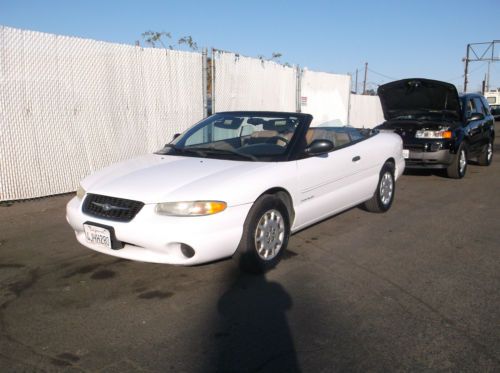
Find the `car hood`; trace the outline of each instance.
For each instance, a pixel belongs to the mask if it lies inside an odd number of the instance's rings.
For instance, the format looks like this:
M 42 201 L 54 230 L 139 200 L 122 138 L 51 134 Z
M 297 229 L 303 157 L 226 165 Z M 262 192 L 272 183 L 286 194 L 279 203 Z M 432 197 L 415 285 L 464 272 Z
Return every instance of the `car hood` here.
M 380 86 L 377 92 L 379 96 L 384 114 L 385 120 L 391 120 L 397 117 L 417 113 L 424 111 L 443 111 L 456 120 L 461 119 L 461 108 L 458 93 L 454 85 L 444 82 L 419 78 L 412 78 L 391 82 Z
M 81 183 L 82 187 L 89 193 L 104 195 L 141 201 L 145 203 L 153 203 L 188 200 L 226 200 L 227 195 L 224 191 L 228 187 L 238 187 L 237 183 L 245 182 L 250 183 L 256 169 L 267 167 L 273 163 L 226 160 L 151 154 L 112 165 L 97 172 L 84 179 Z

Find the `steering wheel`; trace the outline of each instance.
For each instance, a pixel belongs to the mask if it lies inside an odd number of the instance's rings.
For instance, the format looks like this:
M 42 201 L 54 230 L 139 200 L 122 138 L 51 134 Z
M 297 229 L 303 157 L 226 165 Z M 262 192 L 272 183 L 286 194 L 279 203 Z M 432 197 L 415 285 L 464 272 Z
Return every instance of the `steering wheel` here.
M 278 141 L 282 141 L 287 145 L 289 144 L 289 140 L 286 138 L 282 136 L 278 136 L 277 134 L 277 136 L 273 136 L 268 138 L 265 142 L 266 143 L 273 143 L 277 145 Z

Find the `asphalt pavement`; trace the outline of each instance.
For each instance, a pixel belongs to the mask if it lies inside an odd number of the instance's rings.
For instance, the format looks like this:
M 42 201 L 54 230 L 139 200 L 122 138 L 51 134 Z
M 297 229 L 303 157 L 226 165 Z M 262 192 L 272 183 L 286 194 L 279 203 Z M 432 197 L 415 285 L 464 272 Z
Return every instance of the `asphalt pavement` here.
M 278 267 L 264 276 L 248 276 L 239 272 L 231 260 L 195 267 L 181 267 L 133 262 L 96 253 L 78 244 L 65 219 L 65 206 L 71 195 L 0 205 L 0 372 L 129 372 L 226 372 L 445 371 L 500 372 L 500 140 L 497 136 L 494 162 L 489 168 L 470 164 L 465 178 L 461 180 L 446 179 L 441 173 L 423 172 L 406 173 L 398 180 L 395 201 L 391 210 L 384 214 L 374 214 L 355 208 L 315 225 L 292 236 L 287 253 Z

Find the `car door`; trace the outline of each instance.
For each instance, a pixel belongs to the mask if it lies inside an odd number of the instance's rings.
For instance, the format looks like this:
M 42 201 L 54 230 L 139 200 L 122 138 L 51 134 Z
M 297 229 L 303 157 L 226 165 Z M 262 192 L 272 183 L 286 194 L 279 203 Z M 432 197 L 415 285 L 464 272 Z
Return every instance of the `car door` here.
M 296 217 L 293 228 L 297 229 L 321 220 L 327 217 L 357 204 L 371 197 L 378 180 L 378 171 L 372 166 L 373 160 L 369 158 L 370 150 L 369 139 L 345 145 L 326 154 L 305 158 L 297 161 L 297 181 L 299 198 L 296 207 Z
M 479 98 L 479 104 L 482 104 L 482 112 L 484 113 L 485 117 L 481 125 L 481 132 L 482 138 L 481 143 L 483 146 L 489 143 L 493 130 L 495 122 L 493 115 L 490 111 L 489 106 L 485 98 L 480 96 Z
M 466 121 L 465 128 L 465 132 L 467 136 L 468 140 L 469 149 L 467 150 L 471 153 L 476 153 L 481 142 L 482 138 L 482 129 L 481 125 L 483 120 L 477 120 L 471 121 L 470 119 L 473 113 L 481 112 L 481 107 L 476 107 L 476 103 L 473 97 L 469 97 L 466 102 L 465 121 Z

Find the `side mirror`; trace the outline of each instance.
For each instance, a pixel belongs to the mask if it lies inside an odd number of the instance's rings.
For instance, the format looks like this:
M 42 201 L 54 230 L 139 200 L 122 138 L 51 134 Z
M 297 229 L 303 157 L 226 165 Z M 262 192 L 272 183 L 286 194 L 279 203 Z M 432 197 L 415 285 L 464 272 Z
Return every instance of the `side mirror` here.
M 319 139 L 312 141 L 312 143 L 305 149 L 305 153 L 309 155 L 319 155 L 327 153 L 334 149 L 334 145 L 332 141 L 323 139 Z
M 483 113 L 475 112 L 473 113 L 472 113 L 468 119 L 469 123 L 471 121 L 475 121 L 484 119 L 485 117 Z
M 173 139 L 171 140 L 174 140 L 182 134 L 179 133 L 177 133 L 173 135 Z

